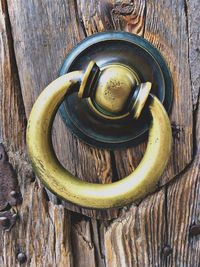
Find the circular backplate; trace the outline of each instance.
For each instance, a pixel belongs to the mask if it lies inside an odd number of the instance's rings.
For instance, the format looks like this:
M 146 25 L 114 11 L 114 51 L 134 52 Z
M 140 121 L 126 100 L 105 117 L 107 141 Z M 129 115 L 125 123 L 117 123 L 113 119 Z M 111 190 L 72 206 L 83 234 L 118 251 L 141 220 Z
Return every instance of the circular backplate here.
M 107 65 L 118 63 L 123 64 L 136 72 L 141 82 L 146 82 L 148 81 L 152 83 L 152 88 L 151 93 L 157 96 L 163 104 L 168 112 L 172 102 L 172 79 L 166 63 L 158 50 L 143 38 L 136 35 L 125 32 L 105 32 L 93 35 L 85 39 L 80 43 L 68 54 L 60 71 L 60 75 L 76 70 L 85 70 L 91 60 L 95 61 L 100 68 L 103 68 Z M 100 117 L 94 112 L 89 104 L 87 99 L 80 99 L 77 94 L 72 94 L 66 98 L 60 108 L 61 115 L 65 123 L 72 131 L 76 135 L 85 142 L 93 146 L 110 149 L 115 149 L 129 147 L 134 145 L 141 141 L 147 132 L 150 119 L 147 110 L 142 112 L 142 114 L 138 120 L 133 120 L 131 116 L 121 120 L 110 120 Z

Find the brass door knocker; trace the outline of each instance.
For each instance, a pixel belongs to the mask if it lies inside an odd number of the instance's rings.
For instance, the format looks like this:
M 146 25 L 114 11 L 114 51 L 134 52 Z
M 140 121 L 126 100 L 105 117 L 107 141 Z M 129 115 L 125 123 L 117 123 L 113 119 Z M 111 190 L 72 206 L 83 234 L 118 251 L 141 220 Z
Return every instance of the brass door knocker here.
M 141 38 L 127 33 L 114 32 L 95 35 L 91 38 L 87 39 L 74 49 L 67 59 L 61 72 L 63 75 L 52 82 L 44 89 L 33 106 L 28 122 L 27 133 L 27 139 L 28 153 L 36 175 L 40 178 L 47 188 L 63 199 L 84 207 L 105 209 L 125 205 L 145 195 L 154 187 L 165 168 L 169 158 L 171 149 L 172 137 L 170 122 L 166 111 L 162 103 L 169 109 L 172 96 L 172 84 L 169 72 L 160 54 L 148 42 Z M 133 144 L 133 139 L 144 133 L 146 129 L 141 127 L 138 133 L 131 131 L 132 122 L 138 121 L 144 112 L 146 119 L 150 117 L 149 136 L 146 151 L 140 163 L 133 173 L 121 180 L 110 184 L 94 184 L 83 181 L 72 175 L 61 165 L 56 156 L 52 145 L 51 136 L 52 123 L 60 105 L 64 102 L 65 108 L 70 106 L 69 98 L 75 106 L 70 110 L 65 111 L 64 119 L 73 131 L 89 144 L 107 147 L 111 149 L 117 147 L 117 137 L 108 130 L 109 138 L 105 139 L 101 131 L 108 125 L 115 126 L 115 131 L 121 127 L 127 128 L 128 123 L 129 131 L 121 129 L 119 135 L 127 134 L 125 139 L 121 138 L 120 146 L 125 146 Z M 150 75 L 147 66 L 143 66 L 144 74 L 135 60 L 135 66 L 130 58 L 129 52 L 124 53 L 123 49 L 128 44 L 131 48 L 131 43 L 139 54 L 133 57 L 139 61 L 139 55 L 142 59 L 141 61 L 144 65 L 141 49 L 145 50 L 149 47 L 146 57 L 148 65 L 152 57 L 155 61 Z M 85 70 L 76 71 L 72 70 L 78 61 L 83 65 L 84 58 L 90 61 Z M 77 109 L 77 113 L 73 115 L 76 123 L 72 127 L 73 121 L 71 117 L 73 109 Z M 109 46 L 106 51 L 101 49 L 103 44 Z M 77 124 L 83 125 L 86 120 L 85 125 L 77 131 Z M 78 119 L 81 109 L 85 116 Z M 163 86 L 155 93 L 160 82 Z M 161 74 L 156 73 L 156 63 Z M 95 49 L 95 42 L 101 45 Z M 88 117 L 90 116 L 96 117 L 96 121 Z M 66 70 L 71 72 L 64 74 Z M 98 62 L 96 64 L 92 59 Z

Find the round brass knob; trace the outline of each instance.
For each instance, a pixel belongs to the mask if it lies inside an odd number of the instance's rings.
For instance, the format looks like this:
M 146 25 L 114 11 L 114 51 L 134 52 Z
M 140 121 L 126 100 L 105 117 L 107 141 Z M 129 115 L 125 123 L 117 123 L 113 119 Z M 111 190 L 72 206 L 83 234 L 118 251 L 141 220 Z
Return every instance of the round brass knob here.
M 113 110 L 117 113 L 119 108 L 123 110 L 131 92 L 131 88 L 135 85 L 133 76 L 128 71 L 125 76 L 125 70 L 122 71 L 124 78 L 120 77 L 126 82 L 126 88 L 124 89 L 126 93 L 120 101 L 116 101 L 117 104 L 114 109 L 106 102 L 96 99 L 96 93 L 90 85 L 94 84 L 99 80 L 103 84 L 99 70 L 95 63 L 91 61 L 85 73 L 82 71 L 75 71 L 60 77 L 47 86 L 39 96 L 32 109 L 29 119 L 27 129 L 27 139 L 28 153 L 32 164 L 36 174 L 50 190 L 63 199 L 84 207 L 101 209 L 122 206 L 142 197 L 154 187 L 163 171 L 167 163 L 170 154 L 172 137 L 170 123 L 168 116 L 163 106 L 156 96 L 150 95 L 149 105 L 149 109 L 152 119 L 149 132 L 149 138 L 146 151 L 142 160 L 133 173 L 121 180 L 110 184 L 94 184 L 83 181 L 74 176 L 61 165 L 56 156 L 52 145 L 51 136 L 51 131 L 53 120 L 60 104 L 66 96 L 69 97 L 72 93 L 76 93 L 80 84 L 79 97 L 88 97 L 94 94 L 96 101 L 106 109 L 110 108 L 114 114 Z M 146 86 L 140 86 L 140 89 L 148 88 L 141 93 L 136 90 L 137 94 L 130 98 L 130 105 L 134 110 L 139 94 L 141 97 L 144 93 L 143 101 L 138 103 L 140 112 L 151 87 L 148 82 Z M 112 79 L 116 76 L 112 73 Z
M 140 115 L 148 97 L 151 89 L 151 82 L 139 83 L 139 79 L 136 73 L 128 68 L 120 64 L 110 65 L 101 71 L 100 70 L 94 61 L 91 61 L 88 66 L 85 72 L 78 94 L 79 98 L 89 98 L 93 100 L 97 104 L 99 108 L 93 110 L 103 117 L 109 119 L 117 119 L 122 118 L 131 113 L 133 119 L 138 119 Z
M 121 113 L 126 108 L 126 104 L 131 93 L 132 93 L 133 89 L 136 84 L 137 79 L 132 71 L 126 67 L 122 65 L 112 64 L 114 65 L 107 66 L 102 72 L 97 83 L 96 91 L 94 97 L 95 101 L 102 109 L 114 115 Z

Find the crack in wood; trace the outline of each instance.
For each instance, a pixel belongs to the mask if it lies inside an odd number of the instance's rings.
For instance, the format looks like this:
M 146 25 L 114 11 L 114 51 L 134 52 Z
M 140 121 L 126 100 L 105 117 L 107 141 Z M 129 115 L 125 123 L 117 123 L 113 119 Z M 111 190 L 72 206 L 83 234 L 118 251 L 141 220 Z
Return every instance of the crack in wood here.
M 114 152 L 112 151 L 110 151 L 110 155 L 112 170 L 112 175 L 113 173 L 112 178 L 112 182 L 118 181 L 119 179 L 119 177 L 116 164 L 117 164 L 115 158 Z
M 193 160 L 197 154 L 198 145 L 197 142 L 197 137 L 198 139 L 196 132 L 197 134 L 197 129 L 198 125 L 197 124 L 199 112 L 200 100 L 200 92 L 199 90 L 197 98 L 196 107 L 193 112 Z

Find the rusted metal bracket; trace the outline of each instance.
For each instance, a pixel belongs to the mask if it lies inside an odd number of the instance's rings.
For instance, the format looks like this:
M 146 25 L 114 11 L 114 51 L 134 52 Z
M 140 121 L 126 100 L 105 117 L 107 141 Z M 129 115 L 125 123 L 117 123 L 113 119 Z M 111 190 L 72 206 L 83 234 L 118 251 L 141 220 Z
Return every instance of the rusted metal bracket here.
M 7 209 L 10 206 L 16 206 L 16 205 L 21 203 L 22 201 L 22 197 L 18 183 L 17 175 L 13 168 L 11 164 L 9 163 L 7 154 L 3 145 L 4 144 L 0 144 L 0 211 Z
M 10 231 L 10 230 L 15 224 L 18 217 L 19 216 L 15 213 L 12 213 L 11 210 L 6 211 L 0 212 L 0 228 L 1 228 L 5 231 Z

